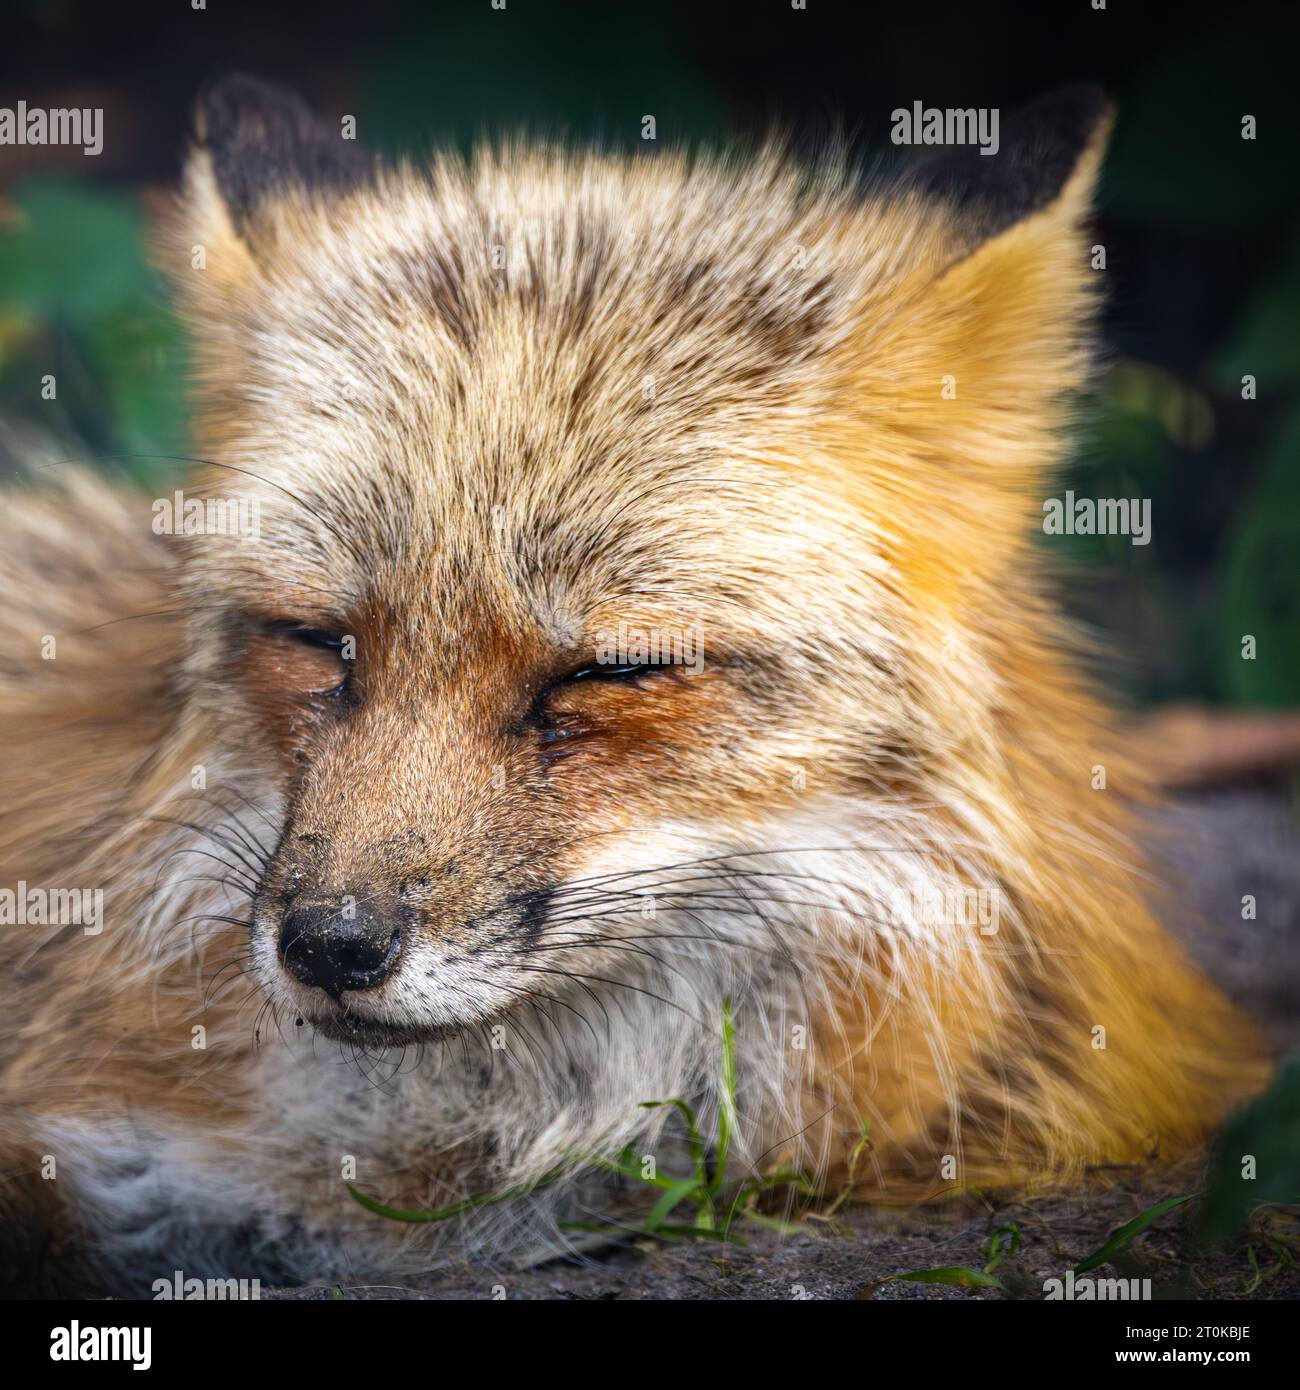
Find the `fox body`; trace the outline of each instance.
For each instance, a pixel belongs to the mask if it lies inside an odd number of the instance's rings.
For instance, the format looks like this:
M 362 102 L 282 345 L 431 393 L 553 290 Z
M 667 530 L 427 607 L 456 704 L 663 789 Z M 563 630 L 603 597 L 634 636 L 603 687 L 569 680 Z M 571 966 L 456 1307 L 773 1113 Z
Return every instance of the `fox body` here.
M 735 1014 L 735 1165 L 794 1164 L 834 1188 L 867 1121 L 871 1144 L 852 1174 L 860 1190 L 913 1201 L 967 1188 L 1081 1180 L 1091 1167 L 1180 1157 L 1262 1076 L 1251 1033 L 1148 914 L 1130 817 L 1143 785 L 1076 669 L 1033 535 L 1087 357 L 1093 278 L 1082 234 L 1108 121 L 1095 97 L 1072 91 L 1005 127 L 997 157 L 942 161 L 914 180 L 864 195 L 842 167 L 798 168 L 771 151 L 745 159 L 580 155 L 520 146 L 391 171 L 369 166 L 288 96 L 233 78 L 207 95 L 186 177 L 176 280 L 195 329 L 198 469 L 189 495 L 255 503 L 256 528 L 158 538 L 150 499 L 63 468 L 9 498 L 2 526 L 3 883 L 103 889 L 103 926 L 30 925 L 3 930 L 3 1273 L 14 1290 L 143 1289 L 172 1273 L 294 1279 L 418 1269 L 441 1250 L 509 1252 L 556 1243 L 556 1218 L 600 1209 L 590 1158 L 661 1151 L 668 1112 L 640 1102 L 687 1097 L 708 1124 L 730 1100 L 718 1078 L 725 1000 Z M 397 1208 L 428 1208 L 540 1181 L 539 1191 L 436 1227 L 388 1223 L 351 1200 L 348 1182 Z

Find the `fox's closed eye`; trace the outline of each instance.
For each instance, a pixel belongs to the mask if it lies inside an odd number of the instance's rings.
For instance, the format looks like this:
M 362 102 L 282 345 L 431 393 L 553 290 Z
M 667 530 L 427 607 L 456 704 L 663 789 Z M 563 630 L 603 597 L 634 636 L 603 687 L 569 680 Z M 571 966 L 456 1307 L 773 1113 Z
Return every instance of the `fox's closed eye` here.
M 309 646 L 329 652 L 342 652 L 343 642 L 341 635 L 326 630 L 322 627 L 301 627 L 294 622 L 278 628 L 277 634 L 303 646 Z
M 249 647 L 259 682 L 308 695 L 342 693 L 348 684 L 351 668 L 345 647 L 345 634 L 292 619 L 260 619 L 255 619 Z
M 561 685 L 584 682 L 609 681 L 631 681 L 643 676 L 650 676 L 665 672 L 669 668 L 664 664 L 638 664 L 592 663 L 577 668 L 557 683 Z
M 574 706 L 565 698 L 592 687 L 608 687 L 635 688 L 672 670 L 667 664 L 631 663 L 613 663 L 594 661 L 578 666 L 546 683 L 535 695 L 531 711 L 532 721 L 548 727 L 554 718 L 572 714 Z
M 286 639 L 307 647 L 342 652 L 345 635 L 325 629 L 303 624 L 290 619 L 272 619 L 263 621 L 261 625 L 264 631 L 269 635 Z

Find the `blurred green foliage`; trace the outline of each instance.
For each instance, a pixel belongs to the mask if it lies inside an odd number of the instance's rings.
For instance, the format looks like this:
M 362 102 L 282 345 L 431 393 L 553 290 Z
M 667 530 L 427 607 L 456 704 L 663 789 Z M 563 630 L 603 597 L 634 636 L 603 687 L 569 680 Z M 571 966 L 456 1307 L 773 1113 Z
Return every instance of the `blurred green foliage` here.
M 149 264 L 146 220 L 135 198 L 60 180 L 32 179 L 18 190 L 16 226 L 0 237 L 0 417 L 29 421 L 102 457 L 183 452 L 186 435 L 184 338 L 156 270 Z M 137 459 L 127 470 L 146 476 L 158 471 L 147 459 Z M 43 378 L 53 376 L 53 399 L 43 399 Z
M 1300 702 L 1300 339 L 1300 257 L 1263 275 L 1261 288 L 1242 305 L 1221 349 L 1187 373 L 1129 359 L 1114 362 L 1083 410 L 1083 428 L 1063 485 L 1082 497 L 1151 498 L 1153 541 L 1137 547 L 1125 535 L 1053 537 L 1053 549 L 1068 556 L 1071 572 L 1085 581 L 1072 606 L 1094 628 L 1126 632 L 1130 654 L 1108 673 L 1139 698 L 1196 698 L 1242 705 L 1280 707 Z M 1141 650 L 1147 641 L 1161 648 L 1157 654 Z M 1208 496 L 1218 506 L 1206 516 Z
M 1295 139 L 1294 73 L 1270 55 L 1294 50 L 1293 12 L 1259 7 L 1228 24 L 1212 9 L 1177 23 L 1124 90 L 1100 199 L 1120 305 L 1108 326 L 1127 353 L 1104 379 L 1066 484 L 1091 497 L 1150 497 L 1154 537 L 1147 547 L 1130 546 L 1124 537 L 1077 538 L 1072 548 L 1083 582 L 1073 607 L 1125 653 L 1106 673 L 1140 699 L 1202 699 L 1249 706 L 1292 706 L 1300 703 L 1300 204 L 1294 174 L 1278 156 Z M 1258 122 L 1255 141 L 1242 140 L 1242 119 L 1249 114 Z M 1243 658 L 1243 642 L 1254 637 L 1254 658 Z
M 1208 1190 L 1197 1214 L 1193 1232 L 1198 1245 L 1214 1245 L 1229 1239 L 1244 1226 L 1253 1210 L 1272 1203 L 1287 1206 L 1300 1202 L 1300 1056 L 1292 1056 L 1280 1065 L 1267 1091 L 1249 1104 L 1227 1124 L 1215 1142 L 1208 1177 Z

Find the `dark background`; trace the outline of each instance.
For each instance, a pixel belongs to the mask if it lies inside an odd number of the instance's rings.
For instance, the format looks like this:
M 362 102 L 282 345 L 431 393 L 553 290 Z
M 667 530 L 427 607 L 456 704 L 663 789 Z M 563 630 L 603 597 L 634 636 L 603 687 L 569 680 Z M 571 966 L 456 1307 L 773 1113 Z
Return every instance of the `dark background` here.
M 1155 539 L 1142 548 L 1121 537 L 1054 539 L 1071 548 L 1069 598 L 1077 613 L 1106 633 L 1107 676 L 1140 700 L 1192 698 L 1237 705 L 1300 705 L 1300 183 L 1297 179 L 1299 6 L 1288 4 L 1135 5 L 1122 0 L 1025 3 L 874 5 L 811 0 L 802 12 L 785 0 L 564 3 L 511 0 L 503 13 L 481 0 L 298 5 L 103 3 L 99 0 L 8 0 L 0 43 L 0 105 L 104 107 L 105 152 L 89 160 L 79 150 L 0 147 L 0 420 L 53 433 L 69 452 L 109 455 L 184 452 L 184 341 L 148 255 L 148 224 L 175 187 L 195 91 L 204 80 L 237 68 L 294 85 L 325 110 L 355 112 L 364 143 L 414 152 L 434 141 L 468 144 L 479 131 L 515 128 L 632 145 L 644 114 L 656 114 L 659 138 L 716 142 L 782 128 L 808 149 L 843 131 L 869 164 L 900 159 L 887 137 L 894 106 L 996 106 L 1006 111 L 1054 85 L 1081 78 L 1099 81 L 1118 99 L 1120 117 L 1102 189 L 1099 239 L 1107 248 L 1106 373 L 1088 401 L 1068 484 L 1087 497 L 1150 497 Z M 138 456 L 122 465 L 152 482 L 161 466 Z M 40 401 L 39 379 L 57 373 L 59 401 Z M 1258 637 L 1258 660 L 1240 659 L 1242 633 Z M 1242 374 L 1257 377 L 1258 400 L 1241 400 Z M 1258 118 L 1257 140 L 1240 138 L 1244 114 Z

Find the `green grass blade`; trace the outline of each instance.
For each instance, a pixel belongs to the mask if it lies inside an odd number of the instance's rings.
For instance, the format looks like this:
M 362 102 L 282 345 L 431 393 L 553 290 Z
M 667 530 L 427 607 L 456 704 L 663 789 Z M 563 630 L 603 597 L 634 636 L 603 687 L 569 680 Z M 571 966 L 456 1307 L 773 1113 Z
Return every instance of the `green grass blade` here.
M 984 1271 L 966 1267 L 942 1267 L 933 1269 L 895 1274 L 875 1282 L 859 1295 L 860 1299 L 870 1299 L 879 1288 L 888 1282 L 903 1281 L 954 1285 L 976 1288 L 994 1288 L 1004 1292 L 1008 1292 L 1004 1284 L 995 1276 Z
M 668 1216 L 684 1201 L 696 1195 L 698 1188 L 696 1177 L 692 1176 L 677 1181 L 664 1191 L 655 1203 L 645 1221 L 644 1225 L 646 1230 L 653 1233 L 666 1221 Z
M 668 1100 L 640 1102 L 641 1108 L 654 1108 L 673 1107 L 682 1115 L 688 1132 L 691 1149 L 693 1167 L 700 1183 L 707 1183 L 708 1179 L 704 1158 L 704 1144 L 695 1111 L 684 1099 L 677 1098 Z
M 1192 1193 L 1166 1199 L 1148 1208 L 1130 1222 L 1114 1230 L 1101 1247 L 1075 1267 L 1073 1272 L 1077 1275 L 1087 1272 L 1108 1261 L 1116 1254 L 1126 1249 L 1135 1237 L 1169 1211 L 1203 1194 Z
M 646 1176 L 642 1173 L 639 1162 L 609 1159 L 598 1155 L 591 1155 L 587 1161 L 593 1166 L 618 1174 L 630 1180 L 666 1189 L 674 1184 L 677 1180 L 665 1175 Z
M 467 1212 L 507 1202 L 541 1189 L 558 1179 L 563 1174 L 551 1172 L 536 1183 L 519 1185 L 501 1192 L 475 1195 L 439 1209 L 409 1211 L 388 1206 L 362 1192 L 352 1184 L 348 1184 L 348 1192 L 360 1205 L 373 1213 L 395 1221 L 410 1223 L 437 1223 Z
M 808 1228 L 804 1223 L 787 1221 L 752 1210 L 743 1210 L 740 1214 L 745 1219 L 751 1221 L 760 1226 L 784 1235 L 795 1235 L 804 1233 Z
M 684 1099 L 678 1098 L 664 1101 L 641 1102 L 641 1108 L 659 1108 L 669 1106 L 677 1109 L 684 1119 L 688 1133 L 694 1172 L 693 1187 L 699 1215 L 698 1220 L 701 1227 L 711 1228 L 716 1224 L 713 1206 L 713 1190 L 710 1184 L 705 1157 L 705 1147 L 695 1111 Z
M 987 1259 L 985 1271 L 990 1273 L 1001 1265 L 1008 1256 L 1014 1259 L 1020 1248 L 1021 1238 L 1018 1226 L 1014 1222 L 997 1227 L 989 1236 L 986 1249 Z M 1003 1249 L 1004 1238 L 1009 1249 L 1004 1254 Z

